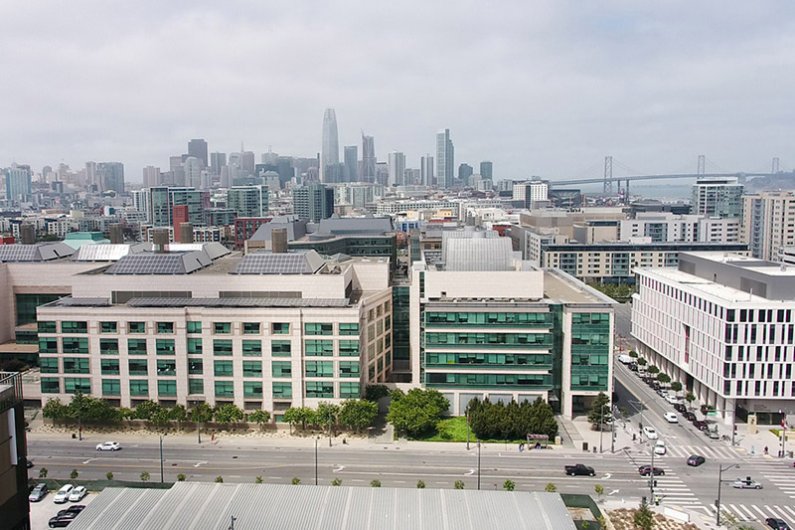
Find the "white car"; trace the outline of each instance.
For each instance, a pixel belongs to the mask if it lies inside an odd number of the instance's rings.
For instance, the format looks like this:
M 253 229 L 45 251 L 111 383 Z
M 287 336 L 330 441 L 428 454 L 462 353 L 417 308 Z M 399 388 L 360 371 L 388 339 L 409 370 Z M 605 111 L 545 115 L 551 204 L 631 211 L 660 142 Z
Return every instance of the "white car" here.
M 668 394 L 666 395 L 665 399 L 668 403 L 673 405 L 674 404 L 680 403 L 683 399 L 679 397 L 674 394 Z
M 62 486 L 55 495 L 53 499 L 54 503 L 61 504 L 67 502 L 68 499 L 71 493 L 74 488 L 74 486 L 70 484 L 65 484 L 67 485 Z
M 71 502 L 77 502 L 83 499 L 87 494 L 87 489 L 83 486 L 76 486 L 69 495 L 68 500 Z
M 676 413 L 672 412 L 667 412 L 663 415 L 668 423 L 678 423 L 678 417 Z
M 644 426 L 642 432 L 645 437 L 650 440 L 654 440 L 658 439 L 658 434 L 654 427 L 648 426 Z
M 654 449 L 654 453 L 661 456 L 666 454 L 667 450 L 665 443 L 663 440 L 658 440 L 655 444 Z
M 106 441 L 96 446 L 96 451 L 116 451 L 121 449 L 120 443 L 113 441 Z
M 620 354 L 617 358 L 619 362 L 626 365 L 627 364 L 631 364 L 634 360 L 630 355 L 624 354 Z

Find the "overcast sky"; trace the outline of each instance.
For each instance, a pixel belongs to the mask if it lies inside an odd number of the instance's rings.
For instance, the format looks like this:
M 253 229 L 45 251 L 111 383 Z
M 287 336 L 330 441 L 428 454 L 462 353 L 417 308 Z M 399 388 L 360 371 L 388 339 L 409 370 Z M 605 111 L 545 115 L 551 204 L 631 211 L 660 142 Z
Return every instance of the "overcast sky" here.
M 29 162 L 38 172 L 43 165 L 82 167 L 87 160 L 125 162 L 127 181 L 141 181 L 141 167 L 152 164 L 168 170 L 168 155 L 186 152 L 188 138 L 207 138 L 210 151 L 239 151 L 241 141 L 258 155 L 270 146 L 280 154 L 312 156 L 320 150 L 324 108 L 335 107 L 341 145 L 360 144 L 361 129 L 374 136 L 379 161 L 395 149 L 406 153 L 408 167 L 419 167 L 419 156 L 435 149 L 435 132 L 450 127 L 457 163 L 493 160 L 495 178 L 600 176 L 605 154 L 615 156 L 615 174 L 695 171 L 699 153 L 708 156 L 707 171 L 764 170 L 779 155 L 784 170 L 795 166 L 795 22 L 793 2 L 685 1 L 660 2 L 404 0 L 398 2 L 364 1 L 146 1 L 72 0 L 68 2 L 0 1 L 0 166 Z

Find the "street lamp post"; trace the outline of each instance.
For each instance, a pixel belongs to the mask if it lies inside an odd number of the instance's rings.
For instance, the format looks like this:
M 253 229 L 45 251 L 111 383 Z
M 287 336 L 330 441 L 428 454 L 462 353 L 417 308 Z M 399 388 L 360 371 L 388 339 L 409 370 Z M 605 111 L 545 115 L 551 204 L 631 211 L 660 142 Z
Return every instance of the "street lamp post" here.
M 478 455 L 477 460 L 477 489 L 480 490 L 481 480 L 481 444 L 479 440 L 477 442 Z
M 318 444 L 319 436 L 316 436 L 315 439 L 315 485 L 318 485 Z
M 467 431 L 466 436 L 467 434 L 467 442 L 466 440 L 467 446 L 467 450 L 471 449 L 470 448 L 470 435 L 469 418 L 468 413 L 467 411 L 465 418 L 466 416 L 466 421 Z
M 159 437 L 160 460 L 160 482 L 163 483 L 164 481 L 164 472 L 163 449 L 163 436 L 162 433 Z
M 733 468 L 740 468 L 739 464 L 732 464 L 725 466 L 720 466 L 719 469 L 718 492 L 716 503 L 716 525 L 720 528 L 721 520 L 720 522 L 721 517 L 720 506 L 721 498 L 722 474 L 725 471 L 727 471 Z

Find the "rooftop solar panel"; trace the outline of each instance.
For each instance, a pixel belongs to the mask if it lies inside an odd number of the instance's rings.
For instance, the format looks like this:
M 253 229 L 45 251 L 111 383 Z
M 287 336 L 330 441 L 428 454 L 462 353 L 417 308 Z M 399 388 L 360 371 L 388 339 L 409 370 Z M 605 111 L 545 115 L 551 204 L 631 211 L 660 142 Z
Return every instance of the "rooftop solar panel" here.
M 147 253 L 131 254 L 124 256 L 106 270 L 105 274 L 130 275 L 148 275 L 152 274 L 163 275 L 169 275 L 188 274 L 204 267 L 211 263 L 210 259 L 202 252 L 189 252 L 185 253 Z
M 314 251 L 299 253 L 256 253 L 245 255 L 232 274 L 313 274 L 324 264 L 322 259 L 315 259 L 315 255 Z

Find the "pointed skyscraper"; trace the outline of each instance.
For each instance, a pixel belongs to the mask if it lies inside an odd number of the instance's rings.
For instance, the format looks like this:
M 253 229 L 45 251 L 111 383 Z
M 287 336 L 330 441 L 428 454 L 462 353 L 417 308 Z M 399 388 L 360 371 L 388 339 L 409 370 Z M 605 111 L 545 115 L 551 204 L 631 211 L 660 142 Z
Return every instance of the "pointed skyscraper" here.
M 325 110 L 323 122 L 323 129 L 320 171 L 320 178 L 321 182 L 333 182 L 337 180 L 336 175 L 339 168 L 339 149 L 337 123 L 334 109 L 330 108 Z

